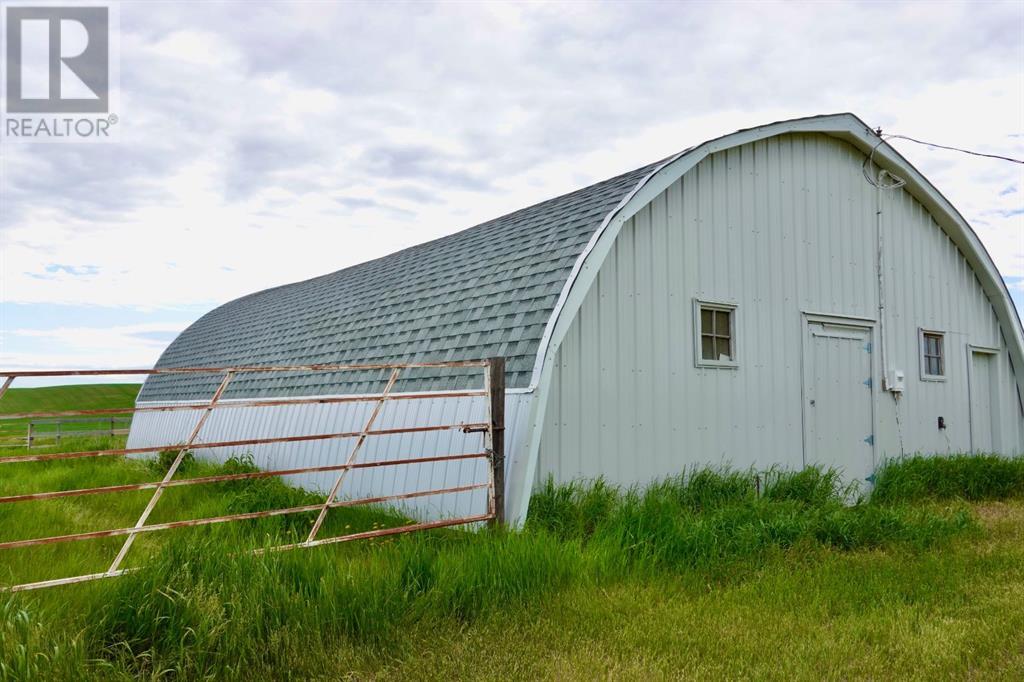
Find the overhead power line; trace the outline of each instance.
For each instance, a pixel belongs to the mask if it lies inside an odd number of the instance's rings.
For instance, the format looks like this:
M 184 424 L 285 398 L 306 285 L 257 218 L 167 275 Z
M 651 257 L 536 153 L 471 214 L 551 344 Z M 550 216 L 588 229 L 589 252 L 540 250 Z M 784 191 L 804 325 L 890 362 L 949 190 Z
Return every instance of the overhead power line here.
M 923 141 L 903 135 L 893 134 L 882 134 L 881 137 L 888 139 L 901 139 L 923 145 L 967 154 L 976 156 L 996 159 L 1024 165 L 1024 160 L 1001 155 L 984 153 L 960 148 Z

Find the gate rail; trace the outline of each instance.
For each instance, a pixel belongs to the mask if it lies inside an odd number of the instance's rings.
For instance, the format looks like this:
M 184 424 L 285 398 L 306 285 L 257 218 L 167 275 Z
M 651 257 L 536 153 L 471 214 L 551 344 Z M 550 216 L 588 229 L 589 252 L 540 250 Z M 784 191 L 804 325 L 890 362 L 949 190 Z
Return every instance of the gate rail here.
M 139 369 L 0 372 L 6 378 L 0 386 L 0 400 L 18 377 L 47 377 L 200 374 L 224 375 L 209 401 L 169 405 L 1 414 L 0 420 L 179 411 L 203 411 L 185 442 L 143 447 L 0 457 L 0 465 L 100 457 L 117 457 L 177 450 L 177 454 L 161 481 L 1 496 L 0 504 L 145 490 L 155 491 L 134 526 L 29 539 L 0 542 L 0 550 L 119 536 L 126 538 L 107 571 L 2 587 L 0 591 L 23 591 L 118 576 L 135 569 L 121 567 L 138 534 L 300 513 L 319 512 L 305 541 L 252 550 L 257 553 L 295 549 L 480 522 L 499 525 L 504 519 L 504 427 L 505 359 L 498 357 L 484 360 L 390 364 L 206 367 Z M 338 472 L 325 501 L 309 505 L 153 524 L 147 522 L 167 488 L 308 473 Z M 196 442 L 207 420 L 215 409 L 344 403 L 371 402 L 376 403 L 362 429 L 357 431 L 206 442 Z M 486 397 L 486 421 L 380 429 L 372 427 L 388 401 L 436 398 L 439 393 L 391 393 L 403 370 L 412 368 L 478 368 L 483 371 L 484 389 L 444 392 L 443 397 Z M 188 452 L 200 449 L 331 440 L 356 439 L 344 463 L 320 466 L 267 470 L 181 479 L 173 479 Z M 318 535 L 330 509 L 457 493 L 488 489 L 487 509 L 485 513 L 327 537 Z M 234 376 L 245 373 L 291 372 L 343 372 L 390 369 L 386 385 L 381 393 L 320 398 L 316 397 L 220 401 Z M 349 500 L 337 499 L 347 474 L 352 470 L 486 458 L 489 462 L 487 482 Z M 482 451 L 364 462 L 355 461 L 367 439 L 375 436 L 450 430 L 483 434 Z

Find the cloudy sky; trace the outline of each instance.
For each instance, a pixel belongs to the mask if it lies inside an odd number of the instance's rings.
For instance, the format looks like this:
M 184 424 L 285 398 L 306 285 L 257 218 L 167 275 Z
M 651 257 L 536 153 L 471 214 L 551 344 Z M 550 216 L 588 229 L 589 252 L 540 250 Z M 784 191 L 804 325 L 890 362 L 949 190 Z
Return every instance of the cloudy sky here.
M 244 293 L 325 273 L 453 231 L 650 162 L 719 134 L 784 118 L 849 110 L 883 130 L 946 144 L 1024 158 L 1024 2 L 830 3 L 420 3 L 163 3 L 125 1 L 120 8 L 120 141 L 101 145 L 8 145 L 0 151 L 0 368 L 150 366 L 175 334 L 209 309 Z M 896 146 L 958 206 L 982 238 L 1020 306 L 1024 308 L 1024 166 L 895 142 Z

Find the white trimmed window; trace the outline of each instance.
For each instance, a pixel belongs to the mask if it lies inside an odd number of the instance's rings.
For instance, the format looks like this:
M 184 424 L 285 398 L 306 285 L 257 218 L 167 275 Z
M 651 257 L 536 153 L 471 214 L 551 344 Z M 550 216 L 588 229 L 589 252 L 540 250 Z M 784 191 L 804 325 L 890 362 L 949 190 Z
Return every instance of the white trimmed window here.
M 695 364 L 699 367 L 720 367 L 733 368 L 737 366 L 736 321 L 736 305 L 731 303 L 695 300 L 694 305 L 695 327 Z
M 946 376 L 945 355 L 945 333 L 940 331 L 920 329 L 919 336 L 921 380 L 944 381 Z

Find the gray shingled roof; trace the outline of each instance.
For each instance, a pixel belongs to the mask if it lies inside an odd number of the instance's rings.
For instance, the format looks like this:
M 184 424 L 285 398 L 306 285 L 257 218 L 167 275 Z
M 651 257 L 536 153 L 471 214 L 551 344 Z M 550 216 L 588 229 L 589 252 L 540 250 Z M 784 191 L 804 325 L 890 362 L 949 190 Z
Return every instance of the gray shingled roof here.
M 508 387 L 527 387 L 544 329 L 573 265 L 605 217 L 657 164 L 653 164 L 433 241 L 313 279 L 258 292 L 227 303 L 202 317 L 178 336 L 161 356 L 156 367 L 267 365 L 440 361 L 505 356 Z M 383 372 L 243 374 L 235 378 L 225 397 L 344 394 L 380 391 Z M 211 395 L 220 378 L 206 375 L 155 375 L 146 382 L 139 399 L 147 401 L 195 399 Z M 451 390 L 478 385 L 481 371 L 407 370 L 395 391 Z

